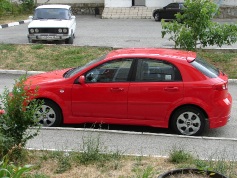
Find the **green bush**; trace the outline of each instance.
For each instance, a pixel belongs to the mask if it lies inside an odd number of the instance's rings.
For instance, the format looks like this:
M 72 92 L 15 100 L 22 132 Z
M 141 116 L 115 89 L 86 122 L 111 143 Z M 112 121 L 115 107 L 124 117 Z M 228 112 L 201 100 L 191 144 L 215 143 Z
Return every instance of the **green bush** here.
M 231 45 L 237 41 L 237 24 L 221 24 L 212 21 L 213 16 L 218 13 L 218 9 L 217 5 L 213 2 L 209 0 L 186 0 L 184 4 L 185 7 L 183 15 L 179 13 L 176 15 L 177 21 L 167 23 L 162 20 L 162 38 L 168 34 L 170 35 L 169 40 L 175 41 L 175 48 L 178 47 L 185 49 L 192 50 L 196 49 L 198 44 L 200 44 L 200 47 L 205 47 L 209 45 L 211 46 L 216 45 L 220 47 L 224 45 Z
M 34 9 L 35 5 L 34 0 L 21 0 L 22 4 L 23 13 L 31 13 Z
M 15 16 L 21 14 L 25 14 L 32 13 L 35 7 L 35 5 L 34 0 L 20 0 L 20 3 L 16 2 L 13 2 L 9 0 L 0 0 L 0 17 L 4 17 L 6 15 L 13 15 Z
M 6 112 L 0 115 L 0 158 L 7 154 L 11 149 L 13 154 L 15 152 L 20 153 L 21 148 L 23 148 L 28 140 L 36 136 L 40 127 L 38 120 L 35 114 L 39 109 L 41 105 L 37 100 L 31 100 L 37 93 L 37 91 L 27 92 L 29 88 L 24 84 L 25 80 L 25 77 L 18 79 L 15 84 L 11 93 L 7 88 L 0 96 L 0 101 L 3 105 L 3 108 L 0 104 L 0 110 L 4 110 Z M 32 127 L 37 127 L 36 131 L 28 131 Z
M 11 12 L 11 4 L 9 0 L 0 0 L 0 18 L 2 16 L 7 12 Z

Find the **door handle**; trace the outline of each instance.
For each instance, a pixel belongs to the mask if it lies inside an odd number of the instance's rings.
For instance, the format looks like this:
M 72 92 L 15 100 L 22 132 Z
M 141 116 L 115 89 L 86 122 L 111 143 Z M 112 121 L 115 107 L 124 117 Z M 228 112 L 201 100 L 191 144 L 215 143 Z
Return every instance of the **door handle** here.
M 120 87 L 116 88 L 111 88 L 109 89 L 113 92 L 119 92 L 124 91 L 124 88 L 118 88 Z
M 164 90 L 170 92 L 175 92 L 179 90 L 179 88 L 177 87 L 165 87 Z

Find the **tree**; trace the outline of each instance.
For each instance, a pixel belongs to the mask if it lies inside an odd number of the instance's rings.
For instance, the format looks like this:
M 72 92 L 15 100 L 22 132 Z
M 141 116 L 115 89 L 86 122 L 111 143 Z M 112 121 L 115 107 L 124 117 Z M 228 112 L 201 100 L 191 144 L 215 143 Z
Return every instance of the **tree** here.
M 218 6 L 210 0 L 186 0 L 184 4 L 185 7 L 183 15 L 179 13 L 176 15 L 177 21 L 167 23 L 162 19 L 162 39 L 165 35 L 170 34 L 169 40 L 175 41 L 175 48 L 178 47 L 190 50 L 193 50 L 197 48 L 197 44 L 200 43 L 200 47 L 205 47 L 209 45 L 211 46 L 216 45 L 220 47 L 225 44 L 230 45 L 237 41 L 237 24 L 221 24 L 212 21 L 214 14 L 218 13 Z

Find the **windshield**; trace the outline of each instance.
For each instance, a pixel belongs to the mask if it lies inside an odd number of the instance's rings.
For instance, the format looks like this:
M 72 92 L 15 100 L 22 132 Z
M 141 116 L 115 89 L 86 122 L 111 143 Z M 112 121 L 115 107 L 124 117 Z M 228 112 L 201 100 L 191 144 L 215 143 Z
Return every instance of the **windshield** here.
M 69 11 L 68 9 L 56 8 L 39 8 L 38 10 L 37 8 L 34 14 L 34 20 L 41 19 L 55 19 L 68 20 L 70 19 L 69 15 Z
M 65 78 L 68 78 L 73 76 L 79 72 L 92 65 L 96 63 L 101 60 L 105 59 L 105 58 L 107 55 L 108 54 L 104 55 L 87 63 L 86 65 L 77 67 L 75 68 L 73 68 L 67 71 L 64 75 Z
M 203 59 L 199 57 L 197 57 L 191 64 L 202 73 L 208 77 L 213 78 L 215 78 L 219 76 L 219 69 L 218 69 L 207 62 Z

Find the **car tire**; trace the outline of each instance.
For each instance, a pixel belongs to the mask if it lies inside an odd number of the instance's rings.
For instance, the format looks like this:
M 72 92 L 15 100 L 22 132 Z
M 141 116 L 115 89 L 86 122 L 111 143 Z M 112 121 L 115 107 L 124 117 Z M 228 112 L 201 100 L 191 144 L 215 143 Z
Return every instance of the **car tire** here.
M 66 44 L 73 44 L 74 38 L 74 34 L 72 30 L 71 32 L 71 36 L 67 39 L 65 41 Z
M 36 43 L 36 41 L 31 39 L 28 39 L 28 42 L 31 43 Z
M 60 107 L 54 102 L 50 100 L 43 100 L 43 103 L 39 110 L 36 113 L 36 118 L 38 115 L 39 119 L 39 123 L 42 124 L 43 127 L 57 127 L 61 125 L 62 121 L 62 113 Z
M 172 128 L 177 134 L 190 136 L 197 135 L 201 135 L 203 132 L 205 128 L 206 122 L 204 112 L 199 109 L 195 107 L 184 107 L 182 108 L 177 110 L 173 115 L 171 119 L 171 126 Z
M 74 42 L 73 37 L 68 37 L 70 38 L 66 39 L 65 43 L 68 44 L 73 44 L 73 40 Z
M 161 20 L 160 15 L 158 12 L 156 13 L 155 13 L 154 17 L 155 21 L 160 21 Z

